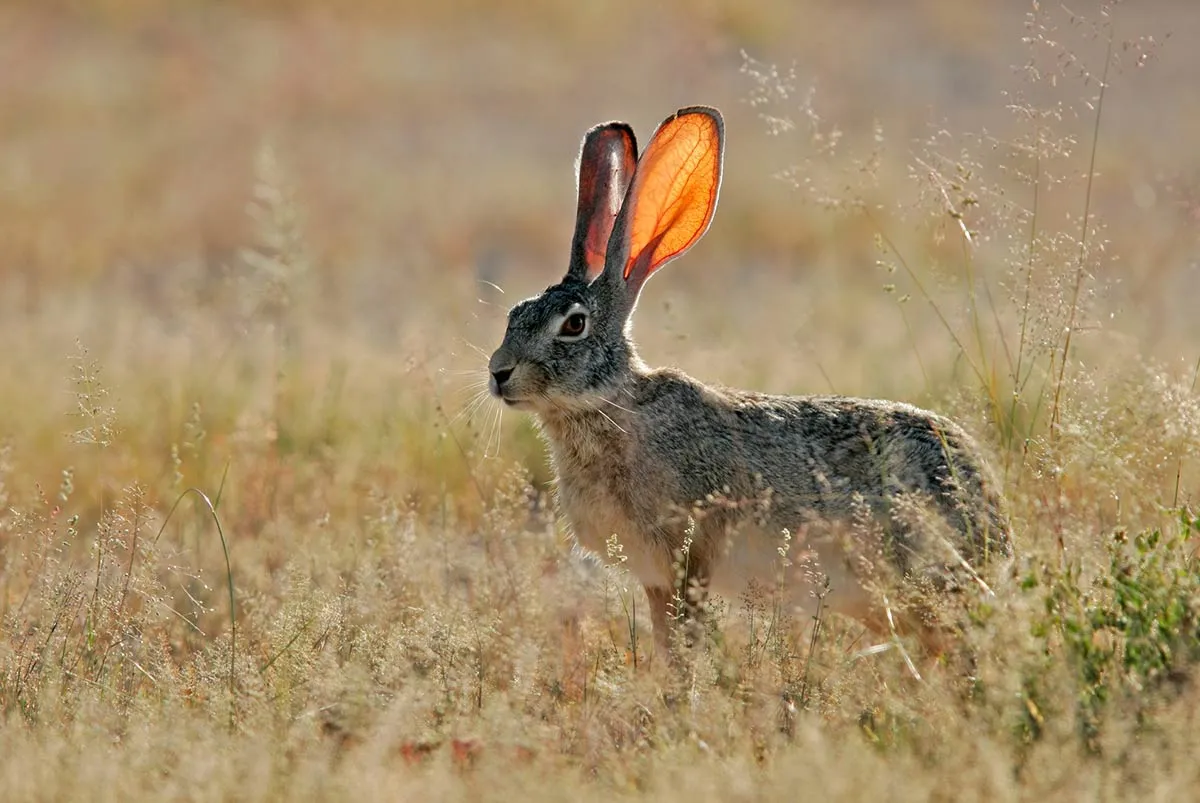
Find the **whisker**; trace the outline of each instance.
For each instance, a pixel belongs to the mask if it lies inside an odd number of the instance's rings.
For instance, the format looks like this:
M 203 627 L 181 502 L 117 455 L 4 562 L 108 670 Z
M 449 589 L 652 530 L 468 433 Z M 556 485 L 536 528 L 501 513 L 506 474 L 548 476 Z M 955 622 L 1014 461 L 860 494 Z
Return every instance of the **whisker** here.
M 489 390 L 489 381 L 485 377 L 481 376 L 476 372 L 463 372 L 463 376 L 458 377 L 460 381 L 450 382 L 449 393 L 456 396 L 473 395 L 477 392 Z
M 483 381 L 486 382 L 487 372 L 481 368 L 461 369 L 451 369 L 441 368 L 438 373 L 447 376 L 479 376 L 483 377 Z
M 480 413 L 480 412 L 484 410 L 488 402 L 486 396 L 481 395 L 477 401 L 471 406 L 467 419 L 470 423 L 475 424 Z
M 484 460 L 488 459 L 490 447 L 491 435 L 492 426 L 497 412 L 493 409 L 486 412 L 486 417 L 480 429 L 480 433 L 478 439 L 482 444 L 482 451 L 480 455 L 480 460 Z
M 454 417 L 450 421 L 451 425 L 464 418 L 469 422 L 473 419 L 475 415 L 486 401 L 489 394 L 483 390 L 474 395 Z
M 478 405 L 491 394 L 487 389 L 479 388 L 472 391 L 465 391 L 461 394 L 456 394 L 455 401 L 455 406 L 462 409 Z
M 616 408 L 632 415 L 638 415 L 637 411 L 624 407 L 609 399 L 597 394 L 592 397 L 595 398 Z
M 627 431 L 618 424 L 605 412 L 597 406 L 589 404 L 589 408 L 598 413 L 611 423 L 616 429 L 625 434 L 628 434 Z M 590 396 L 585 396 L 583 400 L 587 404 L 589 398 L 600 399 L 602 400 L 602 397 L 592 395 Z
M 486 460 L 491 458 L 491 443 L 493 434 L 496 424 L 496 419 L 500 412 L 494 409 L 489 413 L 487 423 L 483 436 L 483 446 L 482 459 Z
M 487 395 L 491 392 L 488 383 L 483 381 L 467 383 L 451 392 L 460 396 L 468 396 L 473 397 L 480 394 Z
M 489 434 L 488 443 L 485 447 L 485 457 L 498 458 L 502 439 L 502 423 L 504 410 L 503 406 L 497 406 L 490 433 Z M 490 450 L 491 434 L 494 433 L 495 439 L 495 451 Z
M 475 351 L 482 356 L 486 358 L 491 357 L 488 353 L 478 346 L 472 343 L 464 337 L 457 338 L 463 343 Z

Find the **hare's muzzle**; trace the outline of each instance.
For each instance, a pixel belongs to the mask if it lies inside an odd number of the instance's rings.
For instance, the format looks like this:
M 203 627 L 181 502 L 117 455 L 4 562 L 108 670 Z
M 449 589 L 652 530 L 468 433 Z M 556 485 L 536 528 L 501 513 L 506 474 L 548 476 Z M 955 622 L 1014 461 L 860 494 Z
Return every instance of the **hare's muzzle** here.
M 512 377 L 513 370 L 510 366 L 509 368 L 491 369 L 490 371 L 489 388 L 492 395 L 502 398 L 504 397 L 503 391 L 506 382 Z
M 515 361 L 505 353 L 503 346 L 494 353 L 489 361 L 488 369 L 489 375 L 489 390 L 492 395 L 510 404 L 512 403 L 505 392 L 506 384 L 510 382 L 516 367 Z

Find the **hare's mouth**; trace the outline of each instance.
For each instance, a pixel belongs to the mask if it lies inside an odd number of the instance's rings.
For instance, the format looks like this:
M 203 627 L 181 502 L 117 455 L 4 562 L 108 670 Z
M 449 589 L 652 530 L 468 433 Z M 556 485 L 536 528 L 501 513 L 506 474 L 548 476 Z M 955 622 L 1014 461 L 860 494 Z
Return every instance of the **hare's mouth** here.
M 520 409 L 530 406 L 529 400 L 524 398 L 511 396 L 500 390 L 499 392 L 493 391 L 492 396 L 503 403 L 507 407 Z
M 533 409 L 533 405 L 531 401 L 527 399 L 505 397 L 500 395 L 500 399 L 506 407 L 519 410 L 528 410 Z

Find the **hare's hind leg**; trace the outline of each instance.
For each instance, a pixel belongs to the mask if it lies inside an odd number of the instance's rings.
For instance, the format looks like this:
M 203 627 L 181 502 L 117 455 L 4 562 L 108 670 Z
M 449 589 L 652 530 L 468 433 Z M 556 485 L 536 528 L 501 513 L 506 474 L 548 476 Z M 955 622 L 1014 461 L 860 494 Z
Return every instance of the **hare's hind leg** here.
M 857 612 L 853 616 L 878 638 L 891 641 L 899 637 L 914 638 L 921 649 L 905 656 L 920 666 L 919 675 L 927 675 L 938 669 L 963 679 L 972 680 L 977 670 L 977 657 L 974 646 L 963 631 L 963 622 L 947 610 L 930 608 L 920 603 L 906 605 L 902 608 L 889 611 L 885 602 Z M 910 668 L 916 669 L 910 662 Z

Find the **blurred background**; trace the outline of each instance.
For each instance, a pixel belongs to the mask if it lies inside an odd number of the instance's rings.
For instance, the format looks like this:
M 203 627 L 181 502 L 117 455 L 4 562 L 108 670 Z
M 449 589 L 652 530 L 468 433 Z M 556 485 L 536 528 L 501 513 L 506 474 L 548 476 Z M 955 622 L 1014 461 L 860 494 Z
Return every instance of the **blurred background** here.
M 946 328 L 967 326 L 972 291 L 989 293 L 996 325 L 1016 341 L 1022 292 L 1069 297 L 1085 200 L 1097 227 L 1087 249 L 1078 348 L 1153 356 L 1179 372 L 1189 371 L 1200 343 L 1198 223 L 1200 17 L 1188 0 L 1044 8 L 1016 0 L 773 0 L 490 4 L 468 0 L 432 2 L 154 2 L 14 2 L 0 8 L 0 326 L 10 347 L 0 361 L 0 425 L 17 440 L 55 446 L 75 401 L 64 388 L 78 347 L 104 366 L 129 428 L 179 427 L 199 399 L 212 411 L 223 386 L 234 422 L 257 369 L 238 360 L 255 349 L 292 349 L 297 373 L 311 372 L 296 404 L 311 409 L 317 391 L 378 399 L 379 420 L 354 412 L 366 430 L 390 420 L 386 408 L 419 384 L 450 419 L 467 405 L 459 391 L 499 339 L 507 306 L 560 278 L 574 214 L 573 162 L 583 130 L 601 120 L 628 119 L 644 143 L 658 121 L 679 106 L 702 103 L 721 107 L 727 118 L 726 179 L 716 221 L 702 245 L 647 286 L 636 328 L 650 363 L 675 363 L 707 379 L 782 391 L 839 392 L 930 400 L 963 385 L 964 370 Z M 1020 266 L 1035 206 L 1048 278 L 1022 284 Z M 1088 170 L 1109 31 L 1115 41 L 1093 172 Z M 977 235 L 973 278 L 964 274 L 959 219 Z

